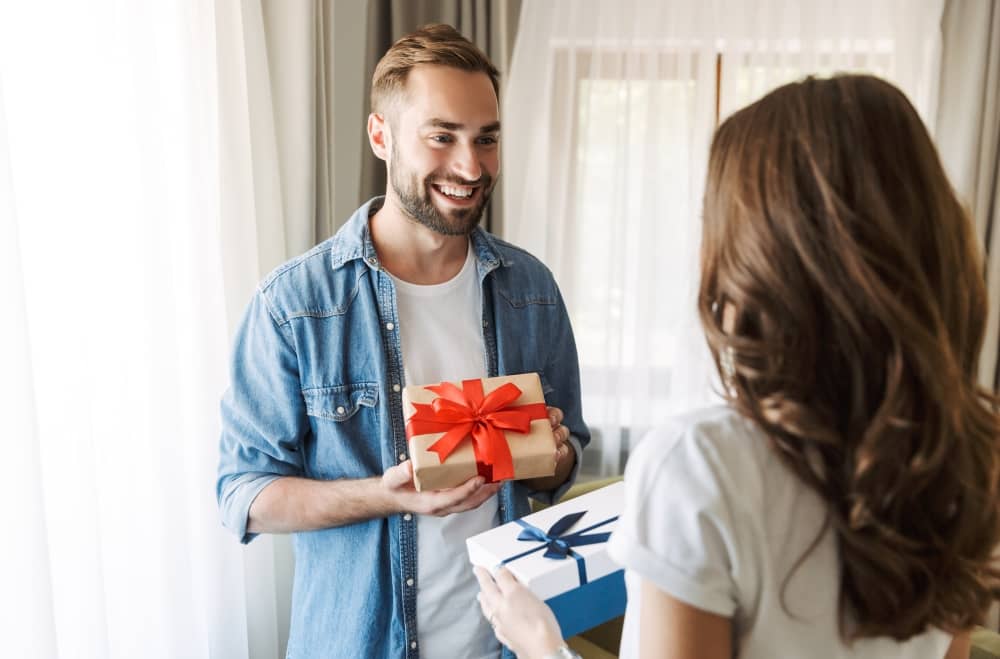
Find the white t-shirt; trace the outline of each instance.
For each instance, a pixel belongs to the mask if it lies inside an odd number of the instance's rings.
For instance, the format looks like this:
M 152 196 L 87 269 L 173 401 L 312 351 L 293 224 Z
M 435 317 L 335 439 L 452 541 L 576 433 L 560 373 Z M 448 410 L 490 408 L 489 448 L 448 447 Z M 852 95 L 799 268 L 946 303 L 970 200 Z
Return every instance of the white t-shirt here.
M 609 545 L 611 556 L 625 567 L 629 600 L 620 656 L 625 659 L 639 656 L 640 576 L 679 601 L 733 620 L 733 654 L 743 659 L 806 658 L 943 658 L 952 636 L 936 629 L 901 644 L 890 638 L 858 640 L 850 649 L 841 642 L 838 632 L 837 609 L 840 569 L 834 534 L 829 530 L 788 582 L 782 607 L 782 587 L 786 576 L 816 536 L 824 520 L 825 507 L 821 499 L 795 476 L 771 451 L 759 427 L 724 405 L 678 418 L 666 428 L 651 432 L 631 455 L 625 471 L 626 501 L 623 515 Z
M 443 517 L 417 516 L 417 631 L 422 657 L 429 659 L 494 659 L 500 655 L 500 645 L 476 603 L 478 584 L 467 560 L 465 539 L 499 524 L 498 500 L 494 496 L 476 509 Z M 406 384 L 425 384 L 485 377 L 487 373 L 482 324 L 482 303 L 475 258 L 470 246 L 463 269 L 453 279 L 439 285 L 416 285 L 394 278 Z

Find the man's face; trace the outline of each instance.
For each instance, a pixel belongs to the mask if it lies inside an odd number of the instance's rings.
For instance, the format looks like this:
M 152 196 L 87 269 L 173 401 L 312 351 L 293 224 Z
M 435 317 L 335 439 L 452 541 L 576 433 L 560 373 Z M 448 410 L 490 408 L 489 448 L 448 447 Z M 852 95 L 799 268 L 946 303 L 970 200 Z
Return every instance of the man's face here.
M 487 74 L 468 72 L 449 67 L 420 65 L 410 71 L 405 90 L 390 111 L 391 146 L 387 163 L 391 196 L 395 196 L 401 210 L 414 220 L 442 235 L 467 235 L 478 225 L 494 186 L 499 169 L 499 127 L 497 99 Z

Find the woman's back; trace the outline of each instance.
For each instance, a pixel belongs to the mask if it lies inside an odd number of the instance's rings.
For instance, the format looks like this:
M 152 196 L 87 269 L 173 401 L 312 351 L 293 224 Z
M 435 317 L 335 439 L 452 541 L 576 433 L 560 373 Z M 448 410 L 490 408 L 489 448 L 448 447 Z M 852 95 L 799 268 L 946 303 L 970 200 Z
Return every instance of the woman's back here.
M 982 260 L 971 222 L 956 198 L 921 118 L 898 89 L 871 76 L 845 75 L 786 84 L 727 118 L 714 134 L 705 189 L 698 311 L 729 407 L 695 414 L 646 440 L 628 462 L 624 519 L 613 539 L 613 553 L 631 572 L 624 655 L 696 657 L 940 657 L 961 654 L 966 636 L 1000 594 L 1000 430 L 999 399 L 976 380 L 987 312 Z
M 971 222 L 953 192 L 925 126 L 902 92 L 884 81 L 860 74 L 787 84 L 724 120 L 713 138 L 704 204 L 699 310 L 709 347 L 718 365 L 728 404 L 756 426 L 770 453 L 823 502 L 840 560 L 837 625 L 845 641 L 885 637 L 903 640 L 922 634 L 930 626 L 955 632 L 977 623 L 1000 591 L 1000 570 L 993 552 L 1000 541 L 1000 429 L 996 397 L 977 382 L 977 363 L 985 331 L 986 301 L 982 261 Z
M 849 648 L 841 639 L 838 627 L 838 596 L 841 576 L 835 536 L 828 528 L 813 550 L 805 555 L 825 524 L 826 504 L 775 456 L 760 429 L 726 405 L 682 416 L 666 427 L 648 435 L 630 457 L 625 477 L 627 495 L 624 516 L 611 542 L 612 555 L 628 569 L 629 602 L 621 651 L 622 658 L 639 657 L 638 623 L 640 616 L 638 577 L 644 578 L 687 604 L 733 619 L 733 650 L 741 659 L 810 658 L 911 658 L 944 657 L 952 636 L 936 629 L 899 643 L 887 637 L 858 639 Z

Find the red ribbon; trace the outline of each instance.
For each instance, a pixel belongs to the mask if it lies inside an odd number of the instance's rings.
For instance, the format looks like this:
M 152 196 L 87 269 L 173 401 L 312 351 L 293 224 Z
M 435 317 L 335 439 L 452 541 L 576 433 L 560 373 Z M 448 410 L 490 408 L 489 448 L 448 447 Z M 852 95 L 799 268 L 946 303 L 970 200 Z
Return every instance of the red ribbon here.
M 430 433 L 444 432 L 446 433 L 426 450 L 436 452 L 443 463 L 465 438 L 471 435 L 479 472 L 490 482 L 514 478 L 513 461 L 504 431 L 528 434 L 532 421 L 549 417 L 545 403 L 514 406 L 510 404 L 522 395 L 522 390 L 512 383 L 506 383 L 485 397 L 481 380 L 464 380 L 460 389 L 449 381 L 425 388 L 437 394 L 437 398 L 430 404 L 412 403 L 417 410 L 406 423 L 407 438 Z

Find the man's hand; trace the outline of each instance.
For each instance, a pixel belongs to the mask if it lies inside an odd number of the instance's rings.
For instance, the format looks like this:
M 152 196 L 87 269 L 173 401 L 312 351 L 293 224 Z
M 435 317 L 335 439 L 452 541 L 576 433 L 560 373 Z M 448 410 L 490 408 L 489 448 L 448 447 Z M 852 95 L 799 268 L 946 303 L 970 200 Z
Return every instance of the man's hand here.
M 477 476 L 454 488 L 444 490 L 417 492 L 412 484 L 412 467 L 409 460 L 390 468 L 380 477 L 323 481 L 296 477 L 281 477 L 264 487 L 251 505 L 247 528 L 250 533 L 286 533 L 338 527 L 407 512 L 428 515 L 443 516 L 476 508 L 497 492 L 502 484 L 484 484 L 482 477 Z
M 499 491 L 501 483 L 486 484 L 481 476 L 477 476 L 454 488 L 417 493 L 412 482 L 412 466 L 409 460 L 387 469 L 381 477 L 324 481 L 297 477 L 281 477 L 264 487 L 251 504 L 246 529 L 251 533 L 286 533 L 331 528 L 407 512 L 426 515 L 443 516 L 476 508 Z M 549 407 L 548 412 L 556 443 L 554 454 L 555 476 L 521 481 L 531 490 L 542 492 L 554 490 L 566 482 L 576 462 L 576 453 L 569 441 L 570 430 L 562 424 L 563 414 L 559 408 Z
M 412 480 L 412 463 L 408 460 L 385 471 L 381 480 L 381 484 L 393 507 L 400 512 L 408 512 L 425 515 L 444 516 L 477 508 L 488 499 L 497 493 L 502 484 L 496 483 L 486 484 L 482 476 L 477 476 L 454 488 L 419 492 L 415 490 Z
M 555 472 L 552 477 L 529 479 L 522 481 L 529 489 L 537 491 L 553 491 L 566 482 L 576 463 L 576 451 L 569 442 L 570 430 L 562 423 L 564 416 L 561 409 L 551 406 L 547 408 L 556 444 L 556 450 L 554 454 Z

